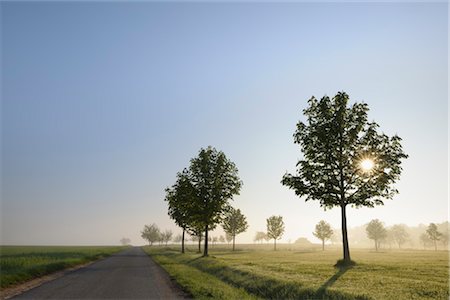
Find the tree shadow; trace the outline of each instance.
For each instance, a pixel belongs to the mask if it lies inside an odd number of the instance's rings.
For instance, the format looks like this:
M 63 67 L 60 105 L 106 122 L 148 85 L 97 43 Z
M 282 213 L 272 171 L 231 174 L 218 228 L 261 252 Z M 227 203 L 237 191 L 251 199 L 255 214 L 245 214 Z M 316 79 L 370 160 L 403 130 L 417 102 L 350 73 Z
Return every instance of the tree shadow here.
M 331 277 L 323 284 L 319 288 L 317 291 L 317 294 L 320 295 L 325 294 L 328 288 L 332 286 L 336 281 L 350 269 L 353 267 L 351 266 L 347 266 L 345 267 L 340 267 L 338 268 L 338 272 Z

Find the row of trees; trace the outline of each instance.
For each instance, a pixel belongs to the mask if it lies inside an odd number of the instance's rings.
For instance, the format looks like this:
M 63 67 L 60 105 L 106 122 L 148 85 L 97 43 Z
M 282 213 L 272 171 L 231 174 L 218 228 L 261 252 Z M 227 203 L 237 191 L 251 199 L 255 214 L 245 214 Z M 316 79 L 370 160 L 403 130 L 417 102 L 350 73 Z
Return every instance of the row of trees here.
M 401 225 L 394 225 L 387 229 L 379 219 L 375 219 L 367 224 L 366 230 L 368 238 L 374 240 L 375 245 L 375 249 L 377 252 L 381 242 L 385 242 L 389 243 L 394 242 L 398 244 L 399 248 L 408 240 L 409 236 L 405 226 Z M 420 239 L 424 246 L 424 249 L 430 243 L 434 244 L 435 251 L 437 249 L 437 242 L 444 238 L 445 234 L 439 231 L 437 225 L 434 223 L 430 223 L 426 230 L 420 235 Z
M 149 225 L 145 225 L 143 230 L 141 232 L 141 237 L 149 242 L 149 245 L 153 245 L 153 243 L 158 242 L 161 244 L 163 244 L 167 245 L 169 241 L 171 241 L 173 234 L 174 233 L 170 230 L 160 231 L 160 230 L 157 225 L 153 223 L 153 224 Z

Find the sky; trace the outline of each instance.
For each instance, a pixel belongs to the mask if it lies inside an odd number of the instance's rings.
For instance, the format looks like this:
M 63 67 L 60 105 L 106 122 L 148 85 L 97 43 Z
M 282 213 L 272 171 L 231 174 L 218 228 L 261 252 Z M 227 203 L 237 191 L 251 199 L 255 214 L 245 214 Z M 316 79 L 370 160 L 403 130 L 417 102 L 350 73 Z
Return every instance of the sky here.
M 161 228 L 180 232 L 168 215 L 163 190 L 174 183 L 176 173 L 186 167 L 201 148 L 211 145 L 222 151 L 237 165 L 243 185 L 240 195 L 234 197 L 231 205 L 242 210 L 250 226 L 247 231 L 236 238 L 237 243 L 251 242 L 256 231 L 265 231 L 267 217 L 282 215 L 286 226 L 283 242 L 303 237 L 315 242 L 312 232 L 316 223 L 323 219 L 336 228 L 340 227 L 339 208 L 324 211 L 317 202 L 305 202 L 279 182 L 285 172 L 293 172 L 301 153 L 292 136 L 310 97 L 334 96 L 339 91 L 348 92 L 351 102 L 366 102 L 370 106 L 369 119 L 377 122 L 387 135 L 398 134 L 409 157 L 403 164 L 404 172 L 396 185 L 400 193 L 377 208 L 347 209 L 348 226 L 359 226 L 377 217 L 388 225 L 400 223 L 413 225 L 447 221 L 448 214 L 448 3 L 226 3 L 186 2 L 2 2 L 1 6 L 1 244 L 24 245 L 116 245 L 122 237 L 129 237 L 134 245 L 145 244 L 139 234 L 145 224 L 155 223 Z M 211 235 L 222 235 L 220 228 Z

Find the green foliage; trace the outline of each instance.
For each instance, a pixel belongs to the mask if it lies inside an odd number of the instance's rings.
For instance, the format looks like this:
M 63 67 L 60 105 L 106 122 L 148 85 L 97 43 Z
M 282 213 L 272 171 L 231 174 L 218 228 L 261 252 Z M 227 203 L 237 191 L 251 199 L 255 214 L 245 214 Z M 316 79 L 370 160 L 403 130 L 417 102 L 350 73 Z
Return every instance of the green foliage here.
M 233 249 L 234 251 L 235 243 L 235 237 L 236 235 L 244 232 L 248 229 L 248 225 L 245 216 L 241 213 L 240 209 L 235 209 L 231 207 L 230 206 L 225 214 L 222 225 L 224 232 L 233 238 Z
M 323 220 L 321 220 L 315 227 L 315 232 L 314 230 L 313 235 L 324 242 L 325 241 L 331 238 L 333 234 L 333 229 L 332 231 L 331 225 Z
M 141 233 L 141 237 L 149 242 L 149 243 L 151 246 L 154 242 L 161 241 L 161 233 L 157 225 L 153 223 L 154 224 L 149 225 L 145 225 L 143 230 Z
M 294 143 L 299 144 L 303 157 L 297 164 L 297 175 L 287 174 L 283 175 L 282 183 L 295 191 L 298 196 L 305 197 L 306 201 L 312 200 L 317 201 L 326 209 L 337 206 L 341 207 L 344 256 L 344 260 L 350 260 L 346 223 L 346 216 L 345 209 L 347 205 L 358 207 L 372 207 L 383 204 L 383 199 L 390 199 L 398 192 L 393 185 L 399 178 L 402 170 L 401 161 L 407 157 L 402 148 L 400 136 L 389 137 L 383 133 L 378 132 L 378 123 L 368 121 L 367 113 L 369 109 L 366 103 L 358 103 L 348 106 L 349 97 L 346 93 L 340 92 L 331 99 L 327 95 L 319 100 L 313 97 L 308 102 L 308 107 L 303 112 L 306 117 L 306 122 L 299 121 L 294 136 Z M 369 169 L 362 168 L 361 162 L 368 159 L 373 167 Z
M 358 264 L 350 268 L 336 269 L 333 265 L 339 257 L 339 251 L 277 251 L 251 250 L 266 245 L 241 246 L 242 250 L 238 252 L 229 252 L 228 247 L 215 247 L 208 258 L 199 259 L 197 254 L 190 252 L 183 256 L 173 251 L 165 251 L 155 248 L 146 248 L 155 260 L 160 263 L 166 268 L 179 269 L 178 276 L 188 281 L 190 274 L 186 270 L 197 271 L 203 274 L 211 276 L 232 287 L 242 290 L 255 297 L 266 299 L 434 299 L 448 299 L 449 295 L 448 268 L 449 257 L 448 252 L 440 251 L 407 251 L 373 252 L 356 249 L 353 254 Z M 209 292 L 216 293 L 215 282 L 208 287 L 204 286 L 203 296 Z M 229 296 L 229 300 L 239 298 Z M 198 285 L 204 284 L 200 281 Z
M 124 249 L 125 248 L 116 246 L 112 247 L 105 246 L 103 247 L 43 246 L 0 246 L 0 285 L 2 289 L 17 284 L 22 283 L 28 280 L 78 265 L 102 258 Z
M 379 241 L 380 241 L 387 238 L 387 231 L 382 222 L 377 219 L 374 219 L 369 222 L 366 228 L 366 230 L 368 238 L 374 240 L 375 244 L 375 249 L 378 250 L 378 245 Z

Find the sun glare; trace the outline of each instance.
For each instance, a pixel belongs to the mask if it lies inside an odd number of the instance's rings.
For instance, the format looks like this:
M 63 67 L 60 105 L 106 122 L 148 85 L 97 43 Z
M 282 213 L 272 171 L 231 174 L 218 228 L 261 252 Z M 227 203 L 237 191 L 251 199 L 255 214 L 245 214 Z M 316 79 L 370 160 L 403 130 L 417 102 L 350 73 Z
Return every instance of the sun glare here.
M 367 172 L 373 169 L 374 165 L 374 163 L 372 159 L 371 159 L 365 158 L 367 159 L 363 159 L 360 164 L 363 171 Z

